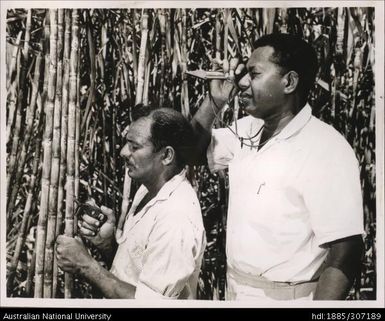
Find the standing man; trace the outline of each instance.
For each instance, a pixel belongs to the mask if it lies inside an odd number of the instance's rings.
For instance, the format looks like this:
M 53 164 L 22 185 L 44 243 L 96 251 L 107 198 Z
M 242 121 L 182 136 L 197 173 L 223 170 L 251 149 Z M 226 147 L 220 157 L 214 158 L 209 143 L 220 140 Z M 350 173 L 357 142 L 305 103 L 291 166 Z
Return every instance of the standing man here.
M 229 178 L 229 196 L 226 251 L 227 255 L 227 300 L 285 300 L 300 299 L 333 300 L 345 299 L 357 274 L 362 253 L 363 213 L 358 162 L 352 149 L 343 137 L 332 127 L 312 116 L 310 107 L 307 103 L 309 92 L 314 84 L 317 68 L 316 54 L 310 45 L 301 39 L 287 34 L 270 34 L 258 39 L 253 52 L 246 66 L 248 73 L 239 81 L 240 95 L 240 106 L 249 114 L 228 128 L 212 129 L 215 117 L 236 90 L 232 82 L 215 80 L 210 83 L 210 94 L 204 101 L 192 120 L 192 124 L 198 138 L 198 148 L 202 160 L 206 152 L 208 164 L 212 171 L 228 168 Z M 240 72 L 242 66 L 238 66 L 235 74 Z
M 142 117 L 132 123 L 126 137 L 127 141 L 121 152 L 121 156 L 125 159 L 130 177 L 142 184 L 137 192 L 125 221 L 123 230 L 117 230 L 115 240 L 116 221 L 112 211 L 104 207 L 101 208 L 103 214 L 97 219 L 85 214 L 80 227 L 80 233 L 96 245 L 105 255 L 106 259 L 113 257 L 113 262 L 110 271 L 103 268 L 96 260 L 92 258 L 80 240 L 60 235 L 57 240 L 57 256 L 59 265 L 65 272 L 78 273 L 100 289 L 106 298 L 169 299 L 194 299 L 196 295 L 197 283 L 206 241 L 199 202 L 193 188 L 187 180 L 185 166 L 193 140 L 193 132 L 190 124 L 181 114 L 173 110 L 163 108 L 152 111 L 148 116 Z M 107 215 L 107 221 L 102 225 L 103 215 Z

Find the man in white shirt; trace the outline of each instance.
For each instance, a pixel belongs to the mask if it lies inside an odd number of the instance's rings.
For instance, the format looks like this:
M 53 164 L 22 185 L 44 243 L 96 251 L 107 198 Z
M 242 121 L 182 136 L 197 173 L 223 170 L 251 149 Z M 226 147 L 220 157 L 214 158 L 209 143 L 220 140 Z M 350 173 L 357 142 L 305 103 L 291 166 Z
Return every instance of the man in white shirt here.
M 106 258 L 113 257 L 113 262 L 110 271 L 106 270 L 94 259 L 89 254 L 80 240 L 59 235 L 57 242 L 58 265 L 67 272 L 80 274 L 101 290 L 105 297 L 111 298 L 162 299 L 195 299 L 197 283 L 206 241 L 199 201 L 192 187 L 186 177 L 185 165 L 193 140 L 193 132 L 190 124 L 181 114 L 171 109 L 161 108 L 153 111 L 147 116 L 140 118 L 132 123 L 126 137 L 127 142 L 120 154 L 125 159 L 130 177 L 142 184 L 136 194 L 122 230 L 118 229 L 114 238 L 116 220 L 111 210 L 101 206 L 102 213 L 98 219 L 85 214 L 79 230 L 81 234 L 92 242 L 104 253 Z M 108 221 L 102 223 L 105 214 Z
M 198 139 L 200 163 L 206 154 L 208 165 L 212 171 L 228 168 L 229 178 L 229 199 L 226 241 L 227 267 L 227 300 L 285 300 L 300 299 L 333 300 L 345 298 L 357 274 L 362 253 L 363 213 L 358 162 L 352 149 L 343 137 L 330 126 L 312 116 L 310 106 L 306 103 L 309 92 L 314 83 L 317 70 L 316 54 L 310 45 L 301 39 L 287 34 L 271 34 L 259 38 L 246 67 L 248 73 L 237 83 L 240 90 L 240 106 L 249 114 L 228 128 L 212 129 L 215 117 L 236 90 L 232 82 L 215 80 L 210 83 L 210 92 L 193 118 L 192 123 Z M 239 65 L 234 74 L 240 74 L 243 66 Z

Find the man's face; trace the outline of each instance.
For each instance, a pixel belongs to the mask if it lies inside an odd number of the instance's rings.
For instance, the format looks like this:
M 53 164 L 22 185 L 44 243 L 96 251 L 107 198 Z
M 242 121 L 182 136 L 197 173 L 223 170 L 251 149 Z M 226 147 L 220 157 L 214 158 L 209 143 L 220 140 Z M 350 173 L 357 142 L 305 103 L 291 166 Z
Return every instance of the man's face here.
M 243 77 L 239 83 L 239 86 L 242 91 L 240 95 L 240 106 L 249 114 L 255 117 L 264 119 L 265 120 L 273 117 L 280 112 L 284 103 L 284 95 L 283 91 L 284 87 L 284 80 L 279 66 L 272 62 L 270 58 L 274 51 L 272 47 L 266 46 L 264 47 L 260 47 L 254 50 L 247 64 L 248 73 Z
M 128 169 L 128 173 L 130 177 L 141 183 L 146 183 L 156 179 L 161 173 L 161 152 L 154 152 L 154 146 L 151 141 L 151 128 L 152 120 L 148 118 L 141 118 L 132 123 L 126 137 L 127 142 L 121 151 L 120 155 L 125 159 L 126 166 Z

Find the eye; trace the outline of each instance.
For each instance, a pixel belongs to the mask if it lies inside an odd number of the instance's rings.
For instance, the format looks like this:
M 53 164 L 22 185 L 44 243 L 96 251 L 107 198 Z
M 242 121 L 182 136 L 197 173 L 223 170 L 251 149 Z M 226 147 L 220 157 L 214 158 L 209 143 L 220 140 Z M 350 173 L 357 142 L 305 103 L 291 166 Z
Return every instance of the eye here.
M 261 76 L 261 73 L 256 71 L 254 71 L 250 73 L 250 78 L 252 79 L 258 77 L 260 74 Z
M 130 144 L 132 145 L 130 145 L 130 150 L 133 151 L 135 151 L 139 149 L 139 146 L 135 145 Z

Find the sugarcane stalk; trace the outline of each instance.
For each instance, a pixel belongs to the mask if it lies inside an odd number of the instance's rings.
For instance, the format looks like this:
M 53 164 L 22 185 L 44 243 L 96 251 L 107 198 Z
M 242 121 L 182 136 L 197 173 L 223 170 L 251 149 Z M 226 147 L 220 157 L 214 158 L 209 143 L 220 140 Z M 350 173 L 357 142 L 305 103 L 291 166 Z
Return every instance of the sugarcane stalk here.
M 128 169 L 129 168 L 125 167 L 125 174 L 124 179 L 123 194 L 121 208 L 121 213 L 118 224 L 118 229 L 122 230 L 124 224 L 125 218 L 128 212 L 130 201 L 130 197 L 132 180 L 130 176 L 128 174 Z
M 76 78 L 76 102 L 75 123 L 75 127 L 76 125 L 75 132 L 75 184 L 74 182 L 75 192 L 74 190 L 75 199 L 79 199 L 79 184 L 80 186 L 79 169 L 80 164 L 79 157 L 79 153 L 80 131 L 81 120 L 80 107 L 80 53 L 80 49 L 78 52 L 78 64 L 77 69 L 78 67 Z M 77 218 L 78 217 L 74 216 L 74 233 L 77 234 Z
M 14 207 L 16 201 L 16 197 L 19 190 L 21 178 L 22 177 L 30 143 L 30 138 L 32 133 L 33 127 L 33 123 L 35 114 L 36 104 L 39 87 L 40 72 L 41 66 L 42 56 L 39 52 L 36 59 L 35 66 L 34 78 L 32 84 L 32 91 L 29 105 L 27 106 L 27 110 L 25 130 L 24 139 L 17 166 L 16 174 L 15 178 L 13 182 L 12 189 L 8 202 L 7 211 L 7 216 L 10 218 L 12 215 Z
M 167 56 L 170 57 L 168 61 L 169 62 L 170 70 L 168 74 L 168 83 L 170 84 L 170 88 L 168 91 L 168 99 L 170 102 L 170 106 L 174 106 L 174 91 L 173 80 L 176 74 L 176 71 L 174 71 L 174 67 L 176 59 L 176 53 L 174 50 L 175 45 L 176 47 L 176 43 L 172 43 L 172 38 L 170 30 L 171 30 L 171 25 L 175 25 L 171 23 L 172 20 L 174 24 L 174 22 L 172 17 L 172 13 L 170 10 L 165 12 L 166 24 L 166 30 L 169 32 L 166 32 L 166 48 Z M 174 32 L 174 39 L 177 35 L 176 31 Z
M 13 83 L 15 84 L 10 87 L 9 92 L 7 104 L 8 106 L 7 110 L 9 115 L 7 121 L 6 138 L 7 144 L 7 146 L 9 142 L 11 137 L 11 130 L 15 118 L 17 102 L 17 94 L 16 81 Z M 18 69 L 16 78 L 18 79 L 19 73 L 19 67 Z M 9 175 L 8 171 L 6 175 Z
M 45 250 L 45 246 L 47 234 L 47 226 L 49 203 L 49 198 L 50 180 L 52 164 L 52 147 L 54 110 L 54 106 L 56 86 L 57 60 L 57 9 L 50 9 L 49 13 L 50 23 L 50 38 L 49 45 L 50 57 L 48 81 L 47 103 L 45 107 L 45 130 L 43 140 L 43 167 L 41 189 L 41 194 L 39 218 L 37 228 L 36 251 L 36 264 L 35 287 L 35 297 L 39 298 L 43 297 L 44 293 L 43 282 L 44 278 Z
M 26 27 L 25 32 L 23 52 L 19 82 L 18 94 L 16 108 L 16 116 L 14 128 L 13 130 L 12 145 L 10 156 L 8 161 L 7 190 L 7 195 L 9 198 L 11 191 L 11 183 L 14 177 L 18 158 L 17 156 L 19 148 L 21 126 L 23 110 L 25 104 L 27 89 L 26 83 L 27 75 L 28 64 L 29 50 L 29 46 L 31 27 L 31 22 L 32 18 L 31 9 L 27 11 Z M 8 216 L 9 222 L 12 218 Z
M 224 55 L 224 61 L 228 61 L 228 45 L 229 29 L 228 20 L 231 19 L 231 13 L 230 15 L 229 9 L 224 9 L 223 17 L 224 25 L 224 43 L 223 47 Z
M 46 14 L 44 26 L 44 32 L 43 53 L 45 54 L 44 61 L 44 71 L 43 90 L 42 94 L 38 97 L 38 107 L 40 102 L 40 114 L 46 113 L 46 103 L 47 97 L 49 76 L 50 70 L 50 54 L 49 50 L 50 34 L 50 14 L 47 10 Z M 42 262 L 43 261 L 39 260 L 39 266 L 34 268 L 33 272 L 39 271 L 38 284 L 39 288 L 41 285 L 39 282 L 41 276 L 42 278 L 43 271 Z M 36 241 L 34 251 L 35 259 L 34 261 L 37 265 L 36 254 L 38 245 L 40 248 L 42 240 L 40 240 L 38 244 Z M 42 289 L 39 289 L 40 296 L 42 296 Z M 39 256 L 42 250 L 39 250 Z M 38 226 L 37 229 L 38 231 Z M 40 101 L 39 98 L 40 97 Z
M 22 35 L 23 31 L 20 31 L 16 39 L 12 53 L 11 58 L 9 72 L 7 79 L 7 91 L 9 92 L 9 96 L 7 97 L 8 101 L 8 108 L 6 136 L 6 142 L 8 145 L 11 135 L 11 130 L 15 117 L 16 106 L 17 100 L 17 87 L 19 76 L 19 72 L 20 68 L 17 68 L 19 59 L 19 54 L 20 50 L 19 49 Z
M 186 75 L 187 67 L 187 51 L 186 40 L 187 26 L 187 22 L 186 9 L 181 9 L 182 11 L 182 17 L 181 40 L 181 57 L 182 81 L 183 79 L 182 86 L 182 113 L 187 119 L 190 115 L 189 104 L 188 83 Z
M 112 179 L 113 183 L 112 184 L 112 192 L 113 210 L 115 214 L 116 212 L 116 197 L 115 188 L 117 187 L 116 180 L 116 160 L 117 162 L 116 144 L 117 114 L 117 104 L 118 104 L 116 95 L 119 79 L 119 74 L 117 71 L 115 78 L 115 82 L 113 92 L 112 116 L 112 129 L 111 133 L 112 147 L 112 157 L 111 161 Z M 123 76 L 121 73 L 121 78 L 123 78 Z M 123 59 L 121 63 L 124 63 Z
M 82 118 L 81 125 L 81 132 L 85 132 L 83 143 L 83 147 L 82 152 L 86 146 L 86 141 L 88 133 L 88 130 L 84 130 L 89 127 L 89 123 L 92 115 L 91 110 L 92 105 L 95 100 L 96 74 L 96 69 L 95 48 L 95 44 L 92 35 L 92 23 L 91 18 L 87 10 L 88 25 L 87 23 L 87 37 L 89 48 L 90 70 L 91 71 L 90 76 L 90 84 L 89 95 L 87 101 L 86 108 Z
M 148 29 L 148 15 L 145 8 L 142 12 L 141 27 L 141 39 L 139 56 L 138 67 L 138 80 L 137 84 L 136 93 L 135 105 L 142 103 L 143 99 L 144 82 L 145 74 L 146 53 L 147 49 Z
M 25 242 L 28 224 L 31 218 L 31 213 L 32 203 L 34 196 L 34 192 L 37 180 L 38 172 L 41 168 L 40 164 L 41 146 L 41 139 L 40 130 L 42 122 L 42 116 L 40 113 L 38 124 L 38 133 L 36 137 L 34 156 L 33 163 L 32 172 L 29 183 L 27 199 L 24 207 L 22 219 L 21 226 L 19 230 L 15 248 L 12 259 L 9 266 L 8 270 L 7 285 L 7 289 L 8 297 L 13 289 L 13 283 L 19 260 L 20 254 Z
M 101 110 L 102 118 L 102 143 L 103 163 L 103 172 L 107 174 L 108 165 L 107 154 L 106 146 L 107 142 L 106 137 L 106 119 L 105 110 L 103 109 Z M 103 177 L 103 189 L 104 205 L 107 206 L 108 195 L 107 192 L 107 182 L 106 177 Z M 104 97 L 105 105 L 108 107 L 110 104 L 109 100 L 106 94 L 107 93 L 104 93 Z
M 31 260 L 30 264 L 28 268 L 26 283 L 26 293 L 27 297 L 31 297 L 32 295 L 33 279 L 34 279 L 36 263 L 36 248 L 34 248 L 33 251 Z
M 215 28 L 215 58 L 218 63 L 221 59 L 221 34 L 220 11 L 218 8 L 218 11 L 216 15 Z M 215 123 L 215 127 L 219 127 L 223 117 L 224 110 L 221 110 L 218 117 L 216 118 Z M 226 48 L 224 48 L 224 51 L 227 51 Z M 225 63 L 227 63 L 226 61 L 225 59 Z
M 45 248 L 44 269 L 44 289 L 43 293 L 45 298 L 52 298 L 53 261 L 54 253 L 55 232 L 57 212 L 58 186 L 60 167 L 60 157 L 61 153 L 60 149 L 61 129 L 61 113 L 62 91 L 62 75 L 63 31 L 63 20 L 64 18 L 63 9 L 58 9 L 58 14 L 57 27 L 51 30 L 53 32 L 57 31 L 57 62 L 56 83 L 54 103 L 53 135 L 52 142 L 52 155 L 50 181 L 49 192 L 49 205 L 48 210 L 47 233 Z
M 122 61 L 121 63 L 122 75 L 120 79 L 120 91 L 121 101 L 125 101 L 130 95 L 130 80 L 133 78 L 129 76 L 129 71 L 127 65 L 129 64 L 128 33 L 128 25 L 125 21 L 123 24 L 122 31 L 123 42 L 122 49 Z
M 132 21 L 132 57 L 134 81 L 134 86 L 137 86 L 138 80 L 138 61 L 136 50 L 137 52 L 136 35 L 136 13 L 135 9 L 131 9 Z
M 74 197 L 75 195 L 75 154 L 76 116 L 77 74 L 79 39 L 79 14 L 77 9 L 73 9 L 72 14 L 72 26 L 71 33 L 72 37 L 71 42 L 70 63 L 69 84 L 69 94 L 68 117 L 67 156 L 67 164 L 66 169 L 67 171 L 66 196 L 65 229 L 64 234 L 71 237 L 74 235 L 74 210 L 75 201 Z M 65 272 L 65 286 L 64 293 L 66 299 L 72 297 L 73 279 L 73 275 Z
M 92 23 L 90 15 L 88 9 L 87 11 L 87 17 L 88 21 L 87 28 L 87 37 L 89 49 L 90 69 L 90 82 L 89 95 L 87 99 L 87 102 L 83 118 L 81 124 L 81 132 L 84 132 L 85 125 L 93 103 L 95 98 L 95 82 L 96 76 L 95 53 L 95 46 L 92 34 Z M 83 146 L 85 145 L 84 143 Z
M 164 102 L 164 89 L 165 67 L 165 62 L 166 56 L 165 58 L 166 42 L 166 24 L 164 12 L 164 9 L 159 9 L 159 14 L 158 16 L 160 28 L 161 38 L 161 58 L 160 65 L 161 63 L 160 77 L 159 98 L 159 102 L 160 106 L 163 106 Z
M 60 162 L 58 188 L 57 207 L 57 212 L 55 232 L 55 238 L 62 232 L 63 216 L 63 211 L 64 189 L 66 170 L 66 163 L 68 126 L 67 122 L 68 118 L 68 109 L 69 87 L 69 74 L 70 68 L 69 64 L 70 50 L 71 26 L 71 11 L 66 8 L 64 16 L 65 27 L 64 36 L 63 59 L 63 72 L 62 89 L 61 112 L 61 122 L 60 151 Z M 57 286 L 57 278 L 58 268 L 56 258 L 54 254 L 52 284 L 52 296 L 56 298 Z
M 146 62 L 147 60 L 145 71 L 145 75 L 143 89 L 143 96 L 142 101 L 143 105 L 148 106 L 149 104 L 149 83 L 151 68 L 151 63 L 149 57 L 148 58 L 149 54 L 147 51 L 146 56 Z
M 221 34 L 221 30 L 220 13 L 221 15 L 219 8 L 218 11 L 216 15 L 215 28 L 215 38 L 216 42 L 215 49 L 215 57 L 219 62 L 221 58 L 221 37 L 220 32 Z
M 7 60 L 8 70 L 7 79 L 7 83 L 6 87 L 8 91 L 9 89 L 11 84 L 16 78 L 17 70 L 16 65 L 17 67 L 17 62 L 22 34 L 24 32 L 20 31 L 19 32 L 13 45 L 14 47 L 12 51 L 11 58 L 9 62 Z M 9 45 L 9 43 L 6 44 Z

